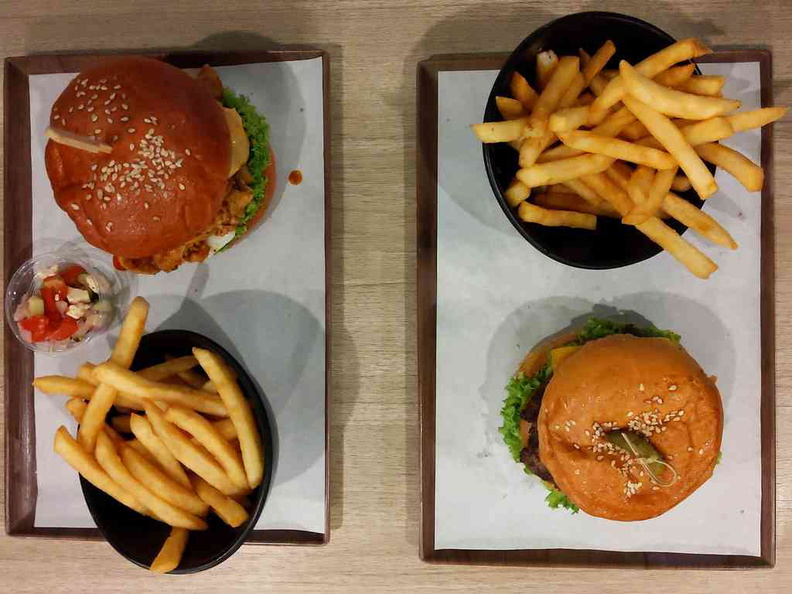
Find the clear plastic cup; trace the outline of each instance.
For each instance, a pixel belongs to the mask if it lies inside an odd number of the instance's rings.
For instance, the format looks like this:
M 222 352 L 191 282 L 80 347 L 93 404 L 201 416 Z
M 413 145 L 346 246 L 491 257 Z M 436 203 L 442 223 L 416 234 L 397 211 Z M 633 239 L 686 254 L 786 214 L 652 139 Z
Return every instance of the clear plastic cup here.
M 133 282 L 130 274 L 117 270 L 107 263 L 101 252 L 95 253 L 87 250 L 73 249 L 64 249 L 35 256 L 25 262 L 15 271 L 10 280 L 5 294 L 5 311 L 7 323 L 16 337 L 24 346 L 38 353 L 56 355 L 69 352 L 104 334 L 116 325 L 128 307 L 131 300 L 131 286 Z M 83 334 L 79 332 L 73 337 L 60 341 L 32 342 L 18 323 L 20 305 L 41 288 L 43 280 L 54 270 L 63 271 L 68 265 L 79 264 L 96 282 L 96 292 L 101 300 L 107 301 L 110 307 L 98 317 L 99 323 Z

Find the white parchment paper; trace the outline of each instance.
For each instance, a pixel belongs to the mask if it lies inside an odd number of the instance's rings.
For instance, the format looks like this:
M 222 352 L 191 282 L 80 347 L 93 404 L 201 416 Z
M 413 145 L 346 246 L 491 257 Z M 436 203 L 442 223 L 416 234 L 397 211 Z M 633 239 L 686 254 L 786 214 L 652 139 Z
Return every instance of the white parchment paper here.
M 684 236 L 716 261 L 721 268 L 707 281 L 698 280 L 665 253 L 639 264 L 611 271 L 587 271 L 564 266 L 542 255 L 518 235 L 502 213 L 488 185 L 479 144 L 467 125 L 481 120 L 486 99 L 497 71 L 440 72 L 439 85 L 436 442 L 435 548 L 486 549 L 566 548 L 758 555 L 760 551 L 760 193 L 749 193 L 725 172 L 717 171 L 720 190 L 704 207 L 728 228 L 741 247 L 735 252 L 713 246 L 689 232 Z M 619 523 L 548 508 L 543 501 L 547 492 L 538 480 L 524 474 L 521 466 L 513 461 L 498 432 L 505 385 L 528 349 L 545 337 L 590 314 L 592 310 L 604 316 L 628 309 L 660 327 L 679 330 L 685 346 L 709 374 L 717 375 L 725 410 L 723 458 L 712 479 L 685 501 L 659 518 L 643 522 Z M 742 100 L 744 110 L 760 108 L 759 63 L 702 64 L 703 73 L 727 75 L 725 95 Z M 760 132 L 751 130 L 725 142 L 758 163 L 760 159 Z
M 173 273 L 137 277 L 137 292 L 152 303 L 147 330 L 172 328 L 193 330 L 211 337 L 236 355 L 263 389 L 274 417 L 278 460 L 269 497 L 256 528 L 262 529 L 297 529 L 322 533 L 325 529 L 325 289 L 323 92 L 321 58 L 302 61 L 249 64 L 216 68 L 226 86 L 248 96 L 270 123 L 271 143 L 277 155 L 277 191 L 264 223 L 233 249 L 210 258 L 202 265 L 186 264 Z M 73 430 L 74 425 L 63 407 L 64 398 L 37 393 L 35 403 L 38 494 L 35 525 L 41 527 L 93 527 L 76 474 L 52 452 L 52 437 L 61 423 Z M 80 238 L 73 224 L 55 204 L 44 166 L 44 133 L 52 104 L 73 74 L 30 76 L 31 137 L 34 251 L 41 251 Z M 108 357 L 110 340 L 101 339 L 70 355 L 57 358 L 35 356 L 35 374 L 72 374 L 84 360 L 101 361 Z M 291 169 L 301 169 L 305 179 L 299 186 L 290 186 L 286 180 Z

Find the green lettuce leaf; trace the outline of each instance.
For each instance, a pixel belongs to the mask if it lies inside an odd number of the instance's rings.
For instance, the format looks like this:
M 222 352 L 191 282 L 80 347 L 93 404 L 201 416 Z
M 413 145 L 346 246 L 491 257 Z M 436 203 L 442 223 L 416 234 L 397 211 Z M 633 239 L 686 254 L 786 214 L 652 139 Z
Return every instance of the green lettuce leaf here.
M 263 172 L 270 163 L 269 127 L 265 118 L 259 114 L 245 95 L 238 95 L 229 89 L 223 88 L 222 102 L 225 107 L 234 109 L 240 114 L 242 122 L 250 143 L 250 152 L 247 166 L 253 179 L 250 187 L 253 193 L 253 198 L 247 206 L 235 233 L 236 240 L 247 232 L 247 224 L 261 207 L 263 202 L 268 181 Z
M 520 463 L 520 454 L 523 448 L 520 430 L 520 413 L 543 383 L 552 377 L 552 369 L 549 362 L 531 377 L 525 377 L 523 373 L 519 373 L 510 380 L 506 387 L 507 395 L 501 410 L 503 425 L 498 429 L 514 460 Z M 673 331 L 659 329 L 653 326 L 640 327 L 633 324 L 592 317 L 588 319 L 575 338 L 564 346 L 579 345 L 614 334 L 629 334 L 641 337 L 662 337 L 678 343 L 681 337 Z M 580 510 L 565 494 L 545 483 L 550 491 L 545 500 L 549 507 L 556 509 L 560 507 L 576 513 Z M 530 475 L 534 474 L 523 464 L 523 470 Z

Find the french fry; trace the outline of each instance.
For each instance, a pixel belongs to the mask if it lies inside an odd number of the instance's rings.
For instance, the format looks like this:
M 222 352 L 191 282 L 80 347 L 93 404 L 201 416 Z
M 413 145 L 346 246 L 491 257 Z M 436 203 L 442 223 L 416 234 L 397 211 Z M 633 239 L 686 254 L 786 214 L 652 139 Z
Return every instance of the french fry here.
M 558 136 L 564 144 L 573 148 L 587 152 L 606 156 L 648 166 L 657 169 L 669 169 L 677 166 L 674 158 L 668 153 L 649 147 L 643 146 L 618 139 L 599 135 L 585 131 L 576 130 L 569 132 L 559 132 Z
M 608 202 L 604 200 L 593 190 L 582 181 L 579 179 L 573 179 L 567 181 L 562 184 L 591 204 L 595 207 L 614 209 Z
M 80 398 L 76 397 L 70 399 L 66 402 L 65 407 L 75 420 L 79 423 L 85 410 L 88 404 Z
M 189 488 L 176 482 L 156 466 L 147 461 L 144 457 L 133 448 L 123 445 L 120 449 L 122 461 L 133 477 L 162 499 L 178 508 L 200 517 L 205 515 L 209 507 Z
M 202 389 L 207 392 L 215 394 L 217 394 L 217 389 L 213 382 L 209 379 L 204 385 Z
M 505 198 L 510 207 L 515 207 L 530 196 L 530 188 L 515 178 L 504 193 Z M 213 383 L 212 387 L 215 387 L 215 391 L 216 393 L 216 388 Z
M 236 440 L 237 438 L 236 428 L 235 428 L 231 419 L 228 418 L 215 421 L 212 423 L 216 430 L 226 439 L 230 441 Z
M 133 300 L 122 324 L 119 336 L 112 350 L 110 361 L 115 365 L 122 369 L 128 368 L 133 360 L 143 333 L 149 309 L 149 303 L 140 296 Z M 104 383 L 97 377 L 99 383 L 87 407 L 78 431 L 77 439 L 87 452 L 92 452 L 101 429 L 105 422 L 106 415 L 115 402 L 117 394 L 114 388 Z
M 621 109 L 607 118 L 598 126 L 590 131 L 594 134 L 609 137 L 616 137 L 627 126 L 635 120 L 635 116 L 626 107 Z M 537 159 L 537 163 L 547 163 L 553 161 L 584 155 L 584 151 L 578 150 L 562 144 L 542 153 Z
M 534 90 L 523 76 L 516 72 L 512 76 L 510 83 L 510 88 L 513 98 L 520 102 L 526 112 L 529 112 L 533 107 L 538 97 L 538 93 Z
M 579 106 L 589 106 L 593 103 L 594 99 L 594 95 L 590 93 L 582 93 L 578 98 L 576 105 Z
M 769 107 L 755 110 L 730 114 L 727 118 L 735 133 L 764 126 L 777 120 L 784 116 L 789 109 L 785 107 Z
M 630 213 L 634 212 L 642 206 L 648 200 L 648 191 L 651 186 L 655 176 L 654 170 L 644 166 L 640 166 L 632 173 L 626 188 L 627 193 L 633 203 Z M 625 218 L 630 217 L 629 213 Z
M 148 449 L 144 446 L 142 442 L 137 439 L 132 439 L 130 440 L 122 440 L 124 444 L 138 452 L 142 456 L 148 461 L 153 464 L 160 466 L 160 463 Z
M 538 53 L 536 60 L 536 79 L 540 89 L 543 90 L 547 85 L 554 71 L 559 63 L 558 57 L 553 50 L 549 50 Z
M 600 75 L 604 78 L 609 81 L 618 76 L 618 70 L 614 69 L 603 69 L 600 73 Z
M 162 574 L 167 573 L 177 568 L 181 560 L 188 539 L 189 531 L 183 528 L 176 527 L 172 527 L 171 532 L 157 555 L 150 566 L 150 570 L 154 573 Z
M 111 418 L 111 424 L 113 428 L 117 431 L 121 433 L 132 433 L 130 426 L 130 415 L 116 415 Z
M 521 168 L 526 168 L 532 166 L 541 153 L 558 138 L 555 133 L 549 131 L 540 137 L 529 137 L 524 140 L 520 148 L 519 164 Z
M 656 216 L 634 227 L 660 246 L 692 272 L 696 276 L 703 279 L 707 278 L 717 269 L 717 265 L 693 245 L 689 243 Z M 631 208 L 630 200 L 626 193 L 606 175 L 601 173 L 583 178 L 585 183 L 597 191 L 600 197 L 607 200 L 613 204 L 623 217 Z
M 632 202 L 627 193 L 610 179 L 604 172 L 601 172 L 592 174 L 581 176 L 581 180 L 588 186 L 597 193 L 599 197 L 609 203 L 621 216 L 625 216 L 632 208 Z
M 635 66 L 636 71 L 644 77 L 653 78 L 678 63 L 708 54 L 712 51 L 696 39 L 690 38 L 677 42 L 650 56 Z M 620 102 L 626 93 L 626 89 L 621 75 L 608 82 L 607 86 L 593 104 L 589 119 L 589 124 L 594 125 L 599 123 L 606 117 L 609 108 Z
M 228 415 L 226 408 L 222 401 L 218 396 L 189 388 L 151 381 L 141 377 L 137 374 L 111 362 L 107 362 L 96 367 L 94 371 L 95 376 L 105 385 L 112 386 L 117 390 L 129 393 L 138 398 L 161 401 L 170 404 L 176 404 L 215 416 L 223 417 Z
M 243 462 L 249 485 L 251 489 L 259 485 L 262 479 L 264 468 L 263 447 L 257 424 L 254 418 L 250 404 L 246 399 L 229 369 L 219 356 L 212 352 L 204 349 L 193 348 L 193 352 L 207 375 L 216 385 L 220 395 L 228 410 L 228 415 L 236 429 L 242 453 Z
M 186 473 L 181 465 L 161 439 L 157 436 L 148 420 L 144 417 L 133 413 L 130 417 L 130 427 L 141 447 L 135 446 L 130 442 L 131 446 L 144 456 L 143 451 L 148 453 L 171 479 L 185 487 L 190 487 L 190 483 Z
M 521 102 L 516 99 L 500 96 L 496 96 L 496 104 L 501 115 L 506 120 L 511 120 L 521 118 L 527 115 Z
M 42 376 L 35 378 L 32 385 L 45 394 L 57 394 L 84 399 L 88 399 L 92 397 L 96 387 L 84 381 L 64 376 L 51 375 L 49 376 Z
M 232 482 L 242 490 L 248 489 L 248 484 L 245 471 L 241 459 L 234 448 L 232 448 L 227 439 L 204 417 L 188 409 L 171 405 L 165 413 L 165 418 L 176 426 L 190 434 L 219 462 Z
M 159 364 L 146 368 L 137 372 L 143 378 L 153 381 L 162 381 L 172 376 L 191 369 L 197 366 L 197 362 L 193 356 L 184 356 L 171 359 Z
M 582 71 L 584 81 L 587 86 L 595 76 L 600 73 L 607 63 L 613 56 L 616 52 L 616 48 L 614 44 L 611 40 L 607 40 L 586 63 Z
M 95 386 L 97 383 L 93 376 L 93 372 L 94 364 L 87 362 L 82 364 L 78 370 L 77 375 L 77 379 L 84 381 L 91 384 Z
M 714 142 L 730 137 L 734 132 L 733 128 L 726 117 L 716 117 L 681 126 L 679 129 L 687 143 L 694 147 L 702 144 Z M 657 148 L 661 148 L 662 144 L 653 137 L 648 137 L 638 141 L 639 145 Z
M 689 243 L 659 219 L 654 216 L 635 227 L 660 246 L 680 262 L 697 277 L 705 279 L 718 269 L 717 265 L 693 245 Z
M 205 479 L 223 493 L 229 495 L 233 495 L 241 491 L 228 477 L 220 465 L 206 452 L 192 443 L 187 436 L 165 419 L 164 415 L 154 403 L 148 400 L 144 402 L 147 418 L 157 436 L 163 441 L 174 457 L 186 467 Z
M 717 191 L 718 187 L 714 178 L 694 149 L 686 142 L 683 135 L 669 119 L 645 104 L 630 96 L 624 96 L 623 99 L 625 104 L 630 110 L 650 131 L 676 160 L 687 176 L 693 187 L 702 199 L 706 199 Z
M 543 208 L 564 211 L 570 211 L 614 218 L 620 218 L 620 215 L 607 203 L 594 204 L 576 194 L 566 193 L 567 194 L 555 193 L 551 194 L 546 193 L 537 195 L 532 199 L 536 205 Z
M 694 76 L 677 86 L 677 90 L 698 95 L 716 97 L 720 95 L 725 83 L 725 76 Z
M 553 132 L 565 132 L 574 130 L 582 126 L 586 123 L 588 116 L 589 108 L 585 106 L 581 107 L 571 107 L 558 110 L 550 116 L 548 123 L 548 129 Z
M 232 498 L 226 496 L 211 485 L 197 476 L 191 477 L 193 487 L 200 498 L 211 507 L 220 518 L 228 525 L 234 527 L 238 527 L 248 519 L 249 515 L 243 506 Z
M 148 510 L 137 498 L 118 484 L 104 471 L 93 457 L 89 455 L 69 433 L 65 427 L 61 426 L 55 433 L 54 444 L 54 451 L 59 455 L 73 468 L 89 482 L 94 486 L 128 507 L 142 514 L 148 515 Z
M 96 460 L 105 472 L 116 482 L 140 501 L 160 519 L 172 526 L 181 527 L 192 530 L 204 530 L 208 528 L 204 520 L 169 503 L 153 493 L 136 479 L 132 475 L 122 462 L 111 441 L 103 432 L 99 432 L 96 441 Z
M 497 122 L 489 122 L 478 124 L 472 124 L 471 128 L 481 142 L 485 143 L 490 143 L 507 142 L 520 139 L 529 120 L 529 117 Z
M 681 223 L 692 229 L 707 239 L 720 246 L 732 249 L 737 249 L 738 245 L 729 233 L 710 215 L 676 195 L 670 192 L 665 196 L 662 206 L 664 211 Z
M 585 80 L 581 72 L 577 72 L 573 77 L 572 80 L 558 102 L 557 109 L 565 109 L 575 105 L 580 95 L 586 87 Z
M 649 132 L 643 124 L 639 121 L 633 121 L 622 130 L 621 135 L 628 140 L 637 141 L 649 136 Z
M 682 175 L 677 175 L 674 180 L 672 184 L 672 190 L 680 192 L 684 192 L 688 190 L 692 187 L 689 180 L 686 176 Z
M 624 87 L 631 96 L 645 104 L 651 105 L 656 111 L 669 116 L 697 120 L 712 118 L 730 113 L 738 109 L 741 105 L 740 101 L 696 95 L 664 87 L 641 75 L 627 61 L 620 61 L 620 76 L 624 82 Z
M 663 205 L 665 198 L 669 192 L 676 174 L 677 168 L 673 169 L 658 171 L 654 178 L 644 201 L 636 205 L 622 220 L 625 224 L 637 225 L 646 221 Z
M 654 82 L 663 86 L 674 88 L 678 87 L 690 79 L 693 74 L 695 69 L 695 65 L 691 63 L 686 65 L 678 66 L 670 68 L 662 72 L 653 78 Z
M 185 384 L 197 390 L 201 390 L 204 384 L 207 380 L 199 373 L 192 369 L 180 372 L 177 375 Z
M 596 229 L 596 216 L 591 214 L 560 210 L 552 210 L 543 208 L 527 202 L 523 202 L 518 209 L 518 214 L 522 221 L 548 226 L 578 228 L 592 230 Z
M 757 192 L 762 189 L 764 181 L 764 172 L 762 168 L 740 153 L 719 143 L 707 143 L 694 147 L 699 156 L 705 160 L 725 170 L 737 179 L 748 191 Z
M 571 56 L 565 56 L 559 60 L 558 64 L 535 104 L 525 131 L 525 135 L 531 137 L 543 137 L 547 132 L 547 125 L 549 117 L 557 108 L 561 99 L 575 77 L 579 72 L 579 58 Z
M 603 171 L 611 165 L 614 159 L 606 156 L 591 154 L 540 164 L 524 169 L 519 169 L 516 175 L 518 179 L 529 187 L 534 187 L 553 184 L 579 178 L 585 175 Z

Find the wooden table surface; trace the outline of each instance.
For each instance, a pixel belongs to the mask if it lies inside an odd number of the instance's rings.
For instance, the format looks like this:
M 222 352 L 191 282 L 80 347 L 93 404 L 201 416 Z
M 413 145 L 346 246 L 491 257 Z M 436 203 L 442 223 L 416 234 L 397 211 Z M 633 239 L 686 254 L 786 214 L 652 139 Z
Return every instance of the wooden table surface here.
M 777 378 L 777 567 L 773 570 L 699 572 L 521 569 L 424 565 L 418 558 L 419 498 L 415 304 L 415 63 L 439 52 L 508 52 L 527 34 L 553 18 L 581 10 L 614 10 L 649 20 L 676 37 L 699 36 L 715 46 L 763 47 L 773 50 L 776 104 L 792 104 L 792 12 L 789 0 L 748 0 L 557 1 L 405 0 L 267 1 L 95 0 L 0 0 L 0 52 L 5 56 L 50 52 L 151 48 L 227 50 L 309 45 L 325 48 L 332 57 L 333 242 L 333 404 L 331 438 L 332 538 L 324 548 L 243 547 L 232 559 L 204 575 L 155 577 L 125 562 L 107 544 L 0 537 L 0 586 L 8 592 L 75 591 L 117 592 L 146 591 L 162 586 L 173 592 L 419 591 L 431 589 L 509 591 L 534 587 L 549 592 L 695 592 L 727 588 L 731 591 L 792 592 L 792 285 L 792 118 L 775 126 Z

